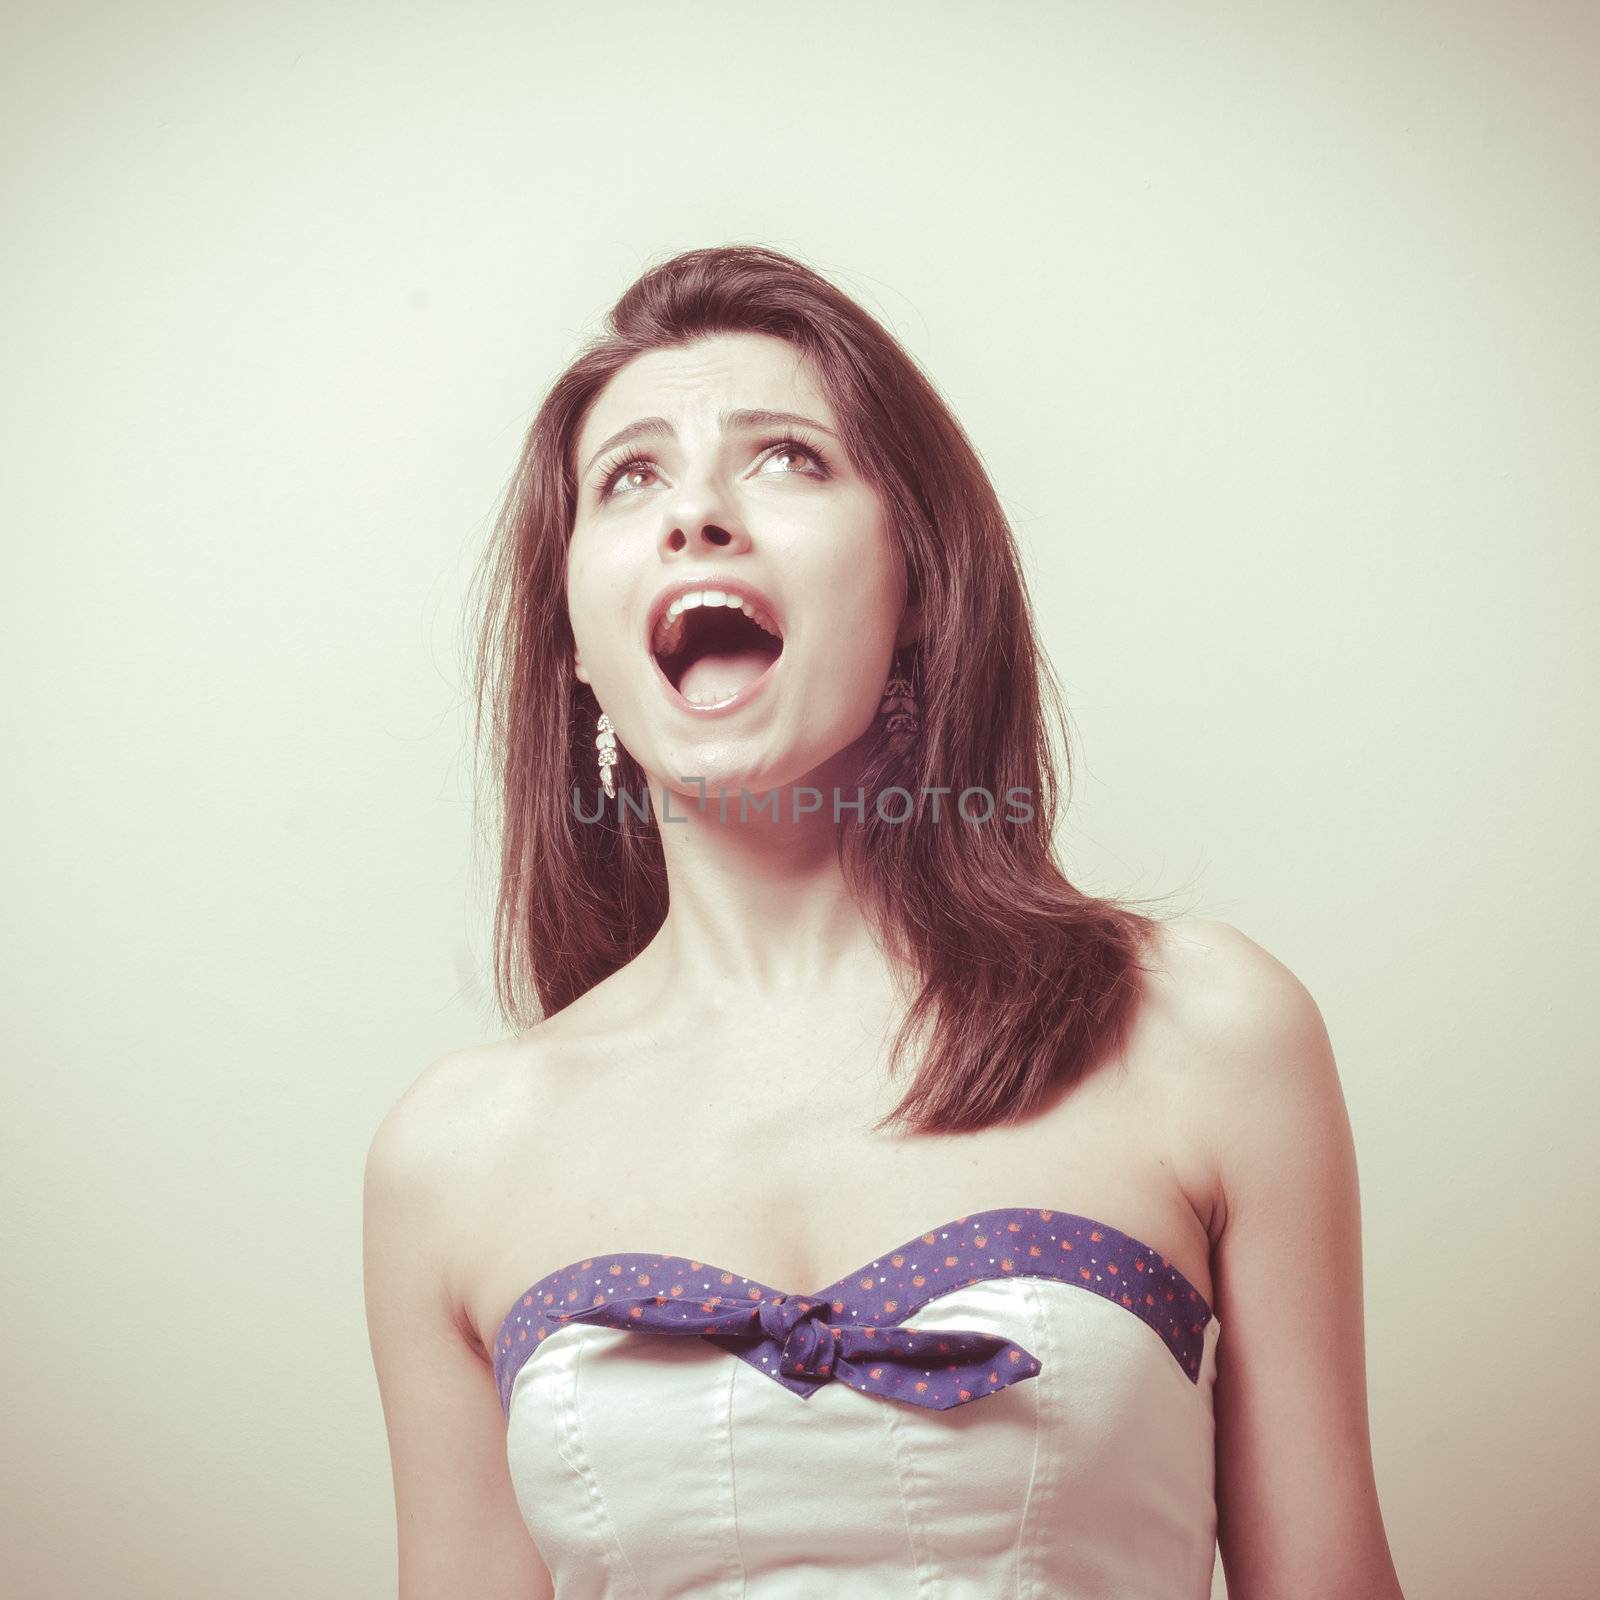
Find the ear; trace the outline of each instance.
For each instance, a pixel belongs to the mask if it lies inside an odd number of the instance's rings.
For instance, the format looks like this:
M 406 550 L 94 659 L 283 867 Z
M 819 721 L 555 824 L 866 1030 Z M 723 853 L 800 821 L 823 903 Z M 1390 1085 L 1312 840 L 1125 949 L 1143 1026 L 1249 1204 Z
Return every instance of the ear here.
M 589 684 L 590 680 L 583 666 L 580 654 L 575 650 L 573 661 L 574 673 L 579 682 Z
M 901 622 L 896 634 L 895 643 L 897 648 L 911 644 L 920 638 L 922 629 L 922 609 L 919 601 L 907 604 L 903 612 Z

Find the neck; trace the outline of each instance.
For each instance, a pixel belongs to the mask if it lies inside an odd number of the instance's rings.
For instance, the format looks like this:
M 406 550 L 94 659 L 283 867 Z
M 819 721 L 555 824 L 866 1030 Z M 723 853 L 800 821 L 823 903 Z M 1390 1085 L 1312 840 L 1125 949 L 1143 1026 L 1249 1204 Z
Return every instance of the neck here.
M 889 967 L 866 914 L 846 883 L 839 859 L 841 831 L 860 825 L 856 813 L 844 805 L 856 799 L 858 766 L 851 760 L 835 760 L 786 785 L 760 791 L 708 787 L 703 801 L 695 790 L 651 788 L 668 880 L 669 910 L 661 929 L 642 956 L 671 993 L 714 1007 L 781 1002 L 791 998 L 826 1001 L 832 992 L 857 992 L 863 981 L 880 990 L 889 978 Z

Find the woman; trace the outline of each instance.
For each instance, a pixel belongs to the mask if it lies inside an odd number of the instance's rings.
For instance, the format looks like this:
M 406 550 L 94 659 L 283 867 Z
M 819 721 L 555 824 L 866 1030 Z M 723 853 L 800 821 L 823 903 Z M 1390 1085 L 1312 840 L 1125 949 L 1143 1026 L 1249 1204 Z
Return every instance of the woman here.
M 492 562 L 479 680 L 504 795 L 496 981 L 515 1036 L 433 1062 L 382 1123 L 369 1153 L 365 1200 L 368 1320 L 393 1457 L 402 1597 L 843 1596 L 1207 1596 L 1219 1538 L 1232 1600 L 1399 1594 L 1377 1503 L 1367 1430 L 1356 1163 L 1339 1081 L 1317 1006 L 1289 970 L 1229 925 L 1156 916 L 1074 889 L 1053 859 L 1055 692 L 1037 649 L 1013 538 L 975 450 L 911 358 L 868 314 L 806 266 L 773 251 L 693 250 L 644 275 L 614 307 L 607 332 L 558 379 L 531 428 Z

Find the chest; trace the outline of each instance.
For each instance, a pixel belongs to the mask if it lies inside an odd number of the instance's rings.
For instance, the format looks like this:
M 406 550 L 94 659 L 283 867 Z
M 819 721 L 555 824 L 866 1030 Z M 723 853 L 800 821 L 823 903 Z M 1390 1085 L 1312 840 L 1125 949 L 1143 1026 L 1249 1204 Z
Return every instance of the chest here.
M 1211 1293 L 1208 1233 L 1183 1183 L 1182 1131 L 1147 1073 L 1100 1073 L 1027 1122 L 953 1135 L 913 1135 L 872 1126 L 896 1104 L 907 1080 L 889 1081 L 879 1056 L 813 1040 L 770 1040 L 765 1048 L 710 1060 L 668 1055 L 632 1060 L 618 1071 L 549 1057 L 539 1064 L 538 1124 L 507 1130 L 506 1151 L 475 1211 L 488 1219 L 471 1262 L 468 1311 L 484 1349 L 492 1349 L 502 1320 L 531 1284 L 582 1260 L 621 1253 L 689 1259 L 793 1295 L 847 1280 L 910 1239 L 999 1206 L 1047 1208 L 1106 1224 L 1164 1255 L 1208 1299 Z

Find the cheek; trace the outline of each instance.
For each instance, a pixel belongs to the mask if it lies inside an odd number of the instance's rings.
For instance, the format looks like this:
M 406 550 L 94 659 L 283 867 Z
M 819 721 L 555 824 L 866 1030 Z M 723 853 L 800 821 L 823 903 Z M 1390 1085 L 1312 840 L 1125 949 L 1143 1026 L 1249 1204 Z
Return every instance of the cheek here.
M 832 738 L 841 734 L 853 737 L 868 726 L 878 709 L 892 659 L 901 606 L 899 570 L 884 558 L 862 560 L 858 554 L 842 565 L 830 563 L 827 573 L 818 572 L 816 594 L 821 597 L 816 651 L 809 653 L 811 712 Z
M 624 590 L 615 575 L 606 570 L 602 554 L 592 542 L 575 539 L 569 548 L 566 577 L 566 600 L 573 637 L 581 653 L 600 655 L 611 645 Z
M 829 504 L 819 517 L 805 521 L 795 552 L 813 557 L 816 563 L 810 577 L 827 586 L 828 592 L 848 601 L 847 609 L 858 615 L 873 614 L 896 606 L 901 585 L 901 554 L 891 530 L 887 510 L 876 495 L 859 484 Z
M 902 603 L 902 583 L 897 565 L 886 552 L 864 561 L 858 553 L 818 577 L 817 592 L 828 597 L 827 633 L 851 657 L 863 657 L 877 652 L 884 638 L 891 638 L 898 626 Z

